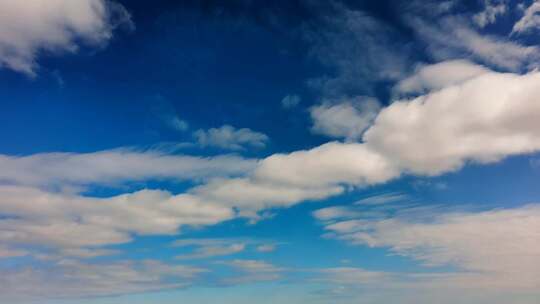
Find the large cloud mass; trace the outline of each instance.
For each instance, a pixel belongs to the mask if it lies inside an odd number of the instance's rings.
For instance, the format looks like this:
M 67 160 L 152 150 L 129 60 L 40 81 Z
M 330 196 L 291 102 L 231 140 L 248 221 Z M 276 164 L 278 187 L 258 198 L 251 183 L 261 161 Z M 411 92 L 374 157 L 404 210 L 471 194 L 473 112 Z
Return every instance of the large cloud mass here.
M 34 0 L 30 1 L 4 0 L 0 2 L 0 67 L 4 66 L 8 68 L 31 76 L 35 76 L 38 65 L 36 60 L 38 55 L 43 52 L 51 53 L 76 52 L 81 41 L 89 45 L 100 45 L 107 42 L 112 36 L 113 29 L 120 24 L 131 24 L 130 17 L 125 8 L 118 4 L 103 0 Z

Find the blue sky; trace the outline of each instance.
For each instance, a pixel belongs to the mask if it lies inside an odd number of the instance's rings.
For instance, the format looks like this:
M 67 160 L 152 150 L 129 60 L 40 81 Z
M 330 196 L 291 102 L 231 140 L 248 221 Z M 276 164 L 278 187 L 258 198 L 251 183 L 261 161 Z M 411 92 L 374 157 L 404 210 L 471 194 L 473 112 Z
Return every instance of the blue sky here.
M 476 1 L 278 1 L 263 4 L 250 1 L 144 1 L 64 0 L 23 2 L 0 0 L 0 228 L 0 303 L 287 303 L 416 303 L 503 303 L 534 304 L 540 296 L 540 203 L 540 85 L 538 36 L 540 3 L 533 1 L 482 0 Z

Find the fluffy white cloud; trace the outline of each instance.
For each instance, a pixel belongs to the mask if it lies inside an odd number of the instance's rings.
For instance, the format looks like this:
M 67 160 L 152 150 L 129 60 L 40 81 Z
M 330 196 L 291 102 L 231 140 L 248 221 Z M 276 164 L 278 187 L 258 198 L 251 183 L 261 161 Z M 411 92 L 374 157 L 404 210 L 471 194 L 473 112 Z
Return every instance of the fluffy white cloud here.
M 200 146 L 204 147 L 208 146 L 231 150 L 242 150 L 246 147 L 264 148 L 269 140 L 268 136 L 262 133 L 253 131 L 253 130 L 246 128 L 237 129 L 229 125 L 225 125 L 219 128 L 212 128 L 208 130 L 198 130 L 194 132 L 194 136 Z
M 457 170 L 468 162 L 488 163 L 498 161 L 508 156 L 530 153 L 540 150 L 540 122 L 537 118 L 540 112 L 540 105 L 537 101 L 540 96 L 540 73 L 535 72 L 524 75 L 509 74 L 483 71 L 478 76 L 457 82 L 455 75 L 440 82 L 451 81 L 447 86 L 411 100 L 403 100 L 395 102 L 380 111 L 374 123 L 364 134 L 362 143 L 328 143 L 312 149 L 284 154 L 275 154 L 260 161 L 251 174 L 244 178 L 216 180 L 192 190 L 194 194 L 246 210 L 258 210 L 279 206 L 289 206 L 304 200 L 320 199 L 344 192 L 344 185 L 360 186 L 382 183 L 399 176 L 404 172 L 431 176 Z
M 538 14 L 540 11 L 540 2 L 535 1 L 525 10 L 524 14 L 520 20 L 513 25 L 512 34 L 520 34 L 529 32 L 540 27 L 540 17 Z
M 388 160 L 372 150 L 364 144 L 330 142 L 310 150 L 298 151 L 287 154 L 275 154 L 261 161 L 258 168 L 254 172 L 255 179 L 280 184 L 293 185 L 305 187 L 315 187 L 345 184 L 362 186 L 384 182 L 399 175 L 399 174 Z
M 330 102 L 324 102 L 323 104 L 312 107 L 310 112 L 313 123 L 312 132 L 338 138 L 344 138 L 348 140 L 356 140 L 360 139 L 363 133 L 371 124 L 381 107 L 378 101 L 372 98 L 365 98 L 357 97 L 349 100 L 345 100 L 334 103 Z
M 82 0 L 78 1 L 64 0 L 35 0 L 31 1 L 3 0 L 0 4 L 0 65 L 31 76 L 35 76 L 37 65 L 36 59 L 42 52 L 49 53 L 76 52 L 80 42 L 88 45 L 99 46 L 111 39 L 114 28 L 121 24 L 131 24 L 130 17 L 124 7 L 116 3 L 103 0 Z
M 318 200 L 341 193 L 345 190 L 344 185 L 364 186 L 384 182 L 392 178 L 399 176 L 399 172 L 385 159 L 362 144 L 348 144 L 333 142 L 309 150 L 299 151 L 288 154 L 275 154 L 260 161 L 253 173 L 244 178 L 226 179 L 217 179 L 191 190 L 191 194 L 204 198 L 220 202 L 225 205 L 239 208 L 241 215 L 253 216 L 255 212 L 268 208 L 290 206 L 306 200 Z
M 490 72 L 490 70 L 480 65 L 478 65 L 466 60 L 451 60 L 429 65 L 423 65 L 418 67 L 414 73 L 414 74 L 400 81 L 394 88 L 395 91 L 399 93 L 418 93 L 427 92 L 440 89 L 452 85 L 460 84 L 477 76 Z
M 487 73 L 460 84 L 448 87 L 411 100 L 398 101 L 381 111 L 372 127 L 365 132 L 364 139 L 366 145 L 389 159 L 404 170 L 423 175 L 434 175 L 458 169 L 468 161 L 484 163 L 497 161 L 507 156 L 529 153 L 540 150 L 540 121 L 538 117 L 540 110 L 540 103 L 537 102 L 540 97 L 540 73 L 535 72 L 524 75 L 493 73 Z
M 234 156 L 222 156 L 206 158 L 182 155 L 172 155 L 157 151 L 145 151 L 141 152 L 130 149 L 118 149 L 87 153 L 45 153 L 26 156 L 14 156 L 0 155 L 0 183 L 39 186 L 76 186 L 92 184 L 118 184 L 129 181 L 138 181 L 152 179 L 174 179 L 178 180 L 199 179 L 204 179 L 209 177 L 239 175 L 251 170 L 256 164 L 254 160 L 249 160 Z
M 196 196 L 206 199 L 218 202 L 222 205 L 237 208 L 242 216 L 256 217 L 256 213 L 267 208 L 288 207 L 306 200 L 319 200 L 334 195 L 342 193 L 343 188 L 339 186 L 322 186 L 312 187 L 291 185 L 262 181 L 251 178 L 238 178 L 236 179 L 218 179 L 192 189 L 191 193 Z

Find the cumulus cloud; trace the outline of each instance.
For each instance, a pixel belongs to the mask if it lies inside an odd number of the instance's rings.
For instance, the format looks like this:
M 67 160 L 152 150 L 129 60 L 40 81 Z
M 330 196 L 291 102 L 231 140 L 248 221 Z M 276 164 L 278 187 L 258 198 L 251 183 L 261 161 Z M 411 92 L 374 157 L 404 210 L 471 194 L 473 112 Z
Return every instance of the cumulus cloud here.
M 43 153 L 26 156 L 16 156 L 0 155 L 0 184 L 10 184 L 27 185 L 40 187 L 55 186 L 79 186 L 93 184 L 119 184 L 130 181 L 139 181 L 151 179 L 172 179 L 179 180 L 204 179 L 209 177 L 239 175 L 251 170 L 257 163 L 253 160 L 244 159 L 236 156 L 220 156 L 207 158 L 183 155 L 171 155 L 157 150 L 139 151 L 132 149 L 117 149 L 86 153 Z
M 61 0 L 42 0 L 28 1 L 6 0 L 0 2 L 0 65 L 31 76 L 35 76 L 38 67 L 37 58 L 41 53 L 57 54 L 67 52 L 72 53 L 77 51 L 81 44 L 96 46 L 102 45 L 111 39 L 113 30 L 118 26 L 124 24 L 132 26 L 129 14 L 124 7 L 117 3 L 103 0 L 83 0 L 79 1 Z
M 396 101 L 379 112 L 373 124 L 363 135 L 363 143 L 328 143 L 312 149 L 284 154 L 274 154 L 260 161 L 255 169 L 245 178 L 215 180 L 192 190 L 194 194 L 223 202 L 228 205 L 255 210 L 280 206 L 289 206 L 304 200 L 320 199 L 345 192 L 344 185 L 361 186 L 383 183 L 407 173 L 428 176 L 437 175 L 457 170 L 468 162 L 487 163 L 499 161 L 509 156 L 531 153 L 540 150 L 540 128 L 537 117 L 540 112 L 540 105 L 536 101 L 539 95 L 540 73 L 534 72 L 523 75 L 487 72 L 456 84 L 452 84 L 413 99 Z
M 253 131 L 253 130 L 246 128 L 237 129 L 229 125 L 225 125 L 219 128 L 213 128 L 206 130 L 199 129 L 193 134 L 199 145 L 206 148 L 207 146 L 230 150 L 243 150 L 247 147 L 264 148 L 269 140 L 268 136 L 262 133 Z
M 334 103 L 328 102 L 312 107 L 310 112 L 313 123 L 312 131 L 317 134 L 321 134 L 336 138 L 344 138 L 348 140 L 356 140 L 360 139 L 363 133 L 371 124 L 381 107 L 378 101 L 372 98 L 364 98 L 358 97 L 347 100 L 340 101 Z
M 364 186 L 384 182 L 399 175 L 398 171 L 385 159 L 362 144 L 348 144 L 332 142 L 309 150 L 299 151 L 288 154 L 275 154 L 260 161 L 253 173 L 243 178 L 227 179 L 217 179 L 191 190 L 191 194 L 212 200 L 220 201 L 223 205 L 237 207 L 243 215 L 253 216 L 255 212 L 268 208 L 279 207 L 287 207 L 306 200 L 318 200 L 345 192 L 344 185 Z
M 4 187 L 4 213 L 17 215 L 26 221 L 12 219 L 3 222 L 18 224 L 5 228 L 18 233 L 25 242 L 34 242 L 37 236 L 54 244 L 62 244 L 71 240 L 78 242 L 76 235 L 86 232 L 86 223 L 99 223 L 99 232 L 78 247 L 128 241 L 125 231 L 136 233 L 173 233 L 181 225 L 199 225 L 215 223 L 234 217 L 233 209 L 241 216 L 257 217 L 258 212 L 265 209 L 290 206 L 308 200 L 318 200 L 343 193 L 351 186 L 358 187 L 382 183 L 398 177 L 405 172 L 423 175 L 436 175 L 458 169 L 469 161 L 485 163 L 500 160 L 508 156 L 535 152 L 540 149 L 540 137 L 537 117 L 540 109 L 535 96 L 539 95 L 540 73 L 520 75 L 489 72 L 457 84 L 431 92 L 414 99 L 398 101 L 383 109 L 363 137 L 364 143 L 347 143 L 331 142 L 312 149 L 272 155 L 255 163 L 248 161 L 247 169 L 238 170 L 236 159 L 216 172 L 238 172 L 240 176 L 215 178 L 175 196 L 162 192 L 148 191 L 105 199 L 95 199 L 65 194 L 55 194 L 33 189 L 18 192 L 19 187 Z M 72 155 L 50 155 L 26 158 L 4 158 L 4 180 L 19 184 L 35 186 L 54 180 L 71 183 L 103 182 L 116 179 L 123 180 L 149 179 L 167 176 L 178 177 L 190 172 L 189 178 L 212 175 L 219 166 L 207 159 L 188 158 L 186 166 L 183 157 L 144 155 L 142 159 L 151 159 L 148 163 L 141 162 L 141 155 L 121 154 L 111 158 L 107 151 L 104 159 L 102 154 Z M 50 220 L 61 218 L 58 223 L 43 228 L 35 218 L 44 209 L 49 213 L 48 203 L 53 211 L 59 209 L 60 217 L 48 216 Z M 60 227 L 74 227 L 66 232 L 75 235 L 62 235 Z M 37 200 L 43 204 L 30 204 Z M 148 215 L 155 219 L 146 221 Z M 150 205 L 156 206 L 151 212 Z M 140 216 L 140 221 L 132 222 Z
M 420 65 L 413 74 L 397 83 L 393 90 L 399 93 L 418 93 L 427 92 L 440 89 L 452 85 L 457 85 L 480 75 L 490 72 L 490 70 L 480 65 L 478 65 L 466 60 L 449 60 L 430 65 Z
M 540 94 L 538 87 L 540 80 L 540 73 L 535 72 L 524 75 L 493 73 L 483 74 L 459 85 L 455 85 L 409 100 L 398 101 L 383 109 L 377 117 L 373 126 L 366 131 L 363 139 L 370 148 L 387 157 L 404 170 L 423 175 L 435 175 L 459 169 L 468 161 L 483 163 L 498 161 L 507 156 L 531 153 L 540 149 L 540 127 L 538 117 L 540 105 L 537 101 Z
M 525 10 L 524 14 L 520 20 L 513 25 L 512 34 L 521 34 L 529 32 L 540 27 L 540 17 L 538 14 L 540 11 L 540 2 L 535 1 Z

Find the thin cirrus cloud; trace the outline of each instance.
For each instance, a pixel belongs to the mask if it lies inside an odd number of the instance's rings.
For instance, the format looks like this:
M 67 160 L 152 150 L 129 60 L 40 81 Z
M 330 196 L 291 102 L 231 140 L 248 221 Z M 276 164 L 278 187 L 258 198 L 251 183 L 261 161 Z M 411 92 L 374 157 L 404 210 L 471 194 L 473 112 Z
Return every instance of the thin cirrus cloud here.
M 116 27 L 123 25 L 133 27 L 130 16 L 126 9 L 118 3 L 101 0 L 83 0 L 79 1 L 61 0 L 44 0 L 28 1 L 6 0 L 0 2 L 0 66 L 34 77 L 38 68 L 37 57 L 42 54 L 74 53 L 80 48 L 80 44 L 92 46 L 100 46 L 110 40 Z
M 171 246 L 178 247 L 194 247 L 193 251 L 190 253 L 175 256 L 175 258 L 180 260 L 191 259 L 200 259 L 231 255 L 242 252 L 246 249 L 246 242 L 237 241 L 232 239 L 182 239 L 174 242 Z
M 499 36 L 481 35 L 465 20 L 461 17 L 440 17 L 439 25 L 428 25 L 425 20 L 415 17 L 411 17 L 406 20 L 415 31 L 417 38 L 425 43 L 429 52 L 436 60 L 444 60 L 462 58 L 470 58 L 501 69 L 511 71 L 519 71 L 531 65 L 534 65 L 539 55 L 537 46 L 526 46 Z
M 522 17 L 519 21 L 515 23 L 512 30 L 512 34 L 519 34 L 530 33 L 531 31 L 540 27 L 540 17 L 537 15 L 540 11 L 540 2 L 534 1 L 525 11 Z
M 157 260 L 129 261 L 121 261 L 95 264 L 81 262 L 76 260 L 55 261 L 50 269 L 31 268 L 19 270 L 0 270 L 0 293 L 3 299 L 16 302 L 26 300 L 30 298 L 39 299 L 53 298 L 58 299 L 107 296 L 157 291 L 167 289 L 175 289 L 188 287 L 194 283 L 198 277 L 206 273 L 207 269 L 177 264 L 166 264 Z
M 473 288 L 486 291 L 517 290 L 537 290 L 540 273 L 537 268 L 531 267 L 540 253 L 540 248 L 535 240 L 539 237 L 540 218 L 539 205 L 534 204 L 517 208 L 479 211 L 454 211 L 442 209 L 438 206 L 428 207 L 401 205 L 395 205 L 391 208 L 384 208 L 378 217 L 366 216 L 367 212 L 359 212 L 352 218 L 347 216 L 325 217 L 324 209 L 315 212 L 314 216 L 322 222 L 327 232 L 327 237 L 334 237 L 358 245 L 389 248 L 394 253 L 414 259 L 429 267 L 451 265 L 457 269 L 437 273 L 430 280 L 438 288 L 446 287 L 462 289 Z M 393 276 L 406 276 L 411 288 L 426 287 L 421 275 L 412 273 L 397 273 Z

